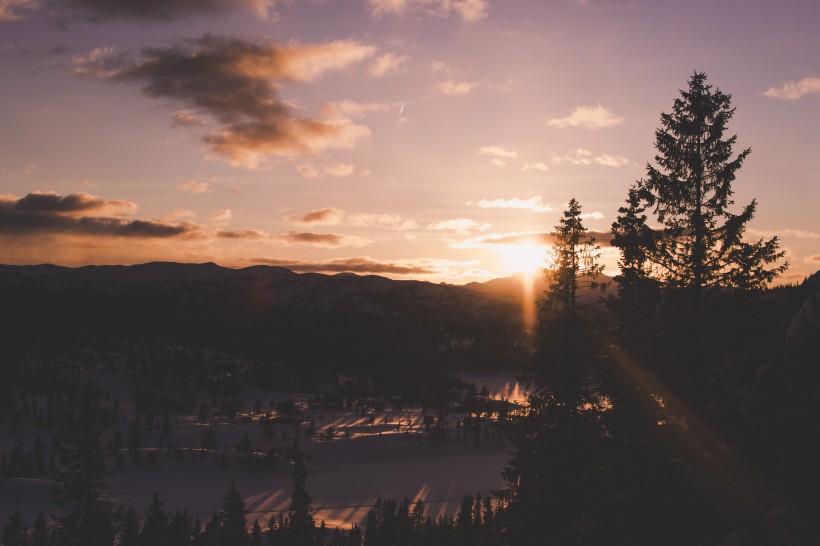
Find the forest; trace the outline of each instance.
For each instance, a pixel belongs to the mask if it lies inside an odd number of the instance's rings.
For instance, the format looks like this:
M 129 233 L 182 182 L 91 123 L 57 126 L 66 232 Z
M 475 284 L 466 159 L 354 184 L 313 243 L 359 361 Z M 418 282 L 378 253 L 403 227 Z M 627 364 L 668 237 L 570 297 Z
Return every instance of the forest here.
M 582 204 L 571 198 L 552 234 L 554 241 L 544 273 L 549 289 L 538 298 L 536 331 L 528 343 L 515 303 L 455 287 L 361 279 L 311 277 L 310 286 L 287 291 L 263 275 L 297 282 L 289 271 L 248 271 L 244 282 L 232 276 L 199 278 L 187 271 L 159 290 L 137 284 L 84 284 L 57 270 L 33 274 L 4 265 L 0 273 L 2 348 L 0 367 L 0 426 L 10 431 L 2 461 L 3 477 L 51 480 L 59 514 L 42 513 L 30 522 L 14 511 L 2 525 L 2 546 L 196 545 L 200 546 L 638 544 L 817 544 L 820 474 L 814 448 L 820 440 L 820 411 L 815 399 L 820 377 L 819 273 L 796 285 L 776 284 L 789 265 L 777 237 L 750 239 L 746 233 L 758 203 L 734 204 L 733 184 L 751 150 L 734 151 L 736 137 L 727 132 L 735 111 L 730 96 L 711 86 L 705 73 L 694 72 L 656 131 L 654 163 L 629 188 L 610 231 L 619 254 L 619 275 L 605 278 L 598 245 L 584 225 Z M 370 506 L 364 524 L 332 528 L 316 516 L 311 495 L 311 464 L 302 449 L 306 442 L 341 442 L 346 432 L 332 425 L 317 432 L 318 415 L 335 409 L 377 415 L 413 406 L 423 408 L 423 419 L 404 430 L 429 449 L 454 441 L 509 448 L 502 488 L 464 494 L 457 512 L 442 514 L 416 498 L 380 498 Z M 103 495 L 106 467 L 151 466 L 166 458 L 182 464 L 197 457 L 255 472 L 284 467 L 292 482 L 288 509 L 255 518 L 233 483 L 210 518 L 168 511 L 157 493 L 148 507 L 114 506 Z M 281 436 L 282 449 L 254 449 L 247 435 L 233 448 L 207 429 L 200 450 L 171 442 L 173 415 L 188 413 L 206 427 L 215 414 L 234 421 L 249 420 L 269 437 Z M 457 376 L 462 371 L 512 371 L 529 387 L 526 401 L 496 400 Z M 117 372 L 133 384 L 128 396 L 79 379 L 76 366 Z M 248 386 L 313 394 L 306 408 L 289 401 L 252 403 L 241 396 Z M 135 412 L 126 432 L 110 434 L 128 404 Z M 37 431 L 36 442 L 15 441 L 17 428 Z M 144 449 L 146 435 L 166 438 L 157 451 Z

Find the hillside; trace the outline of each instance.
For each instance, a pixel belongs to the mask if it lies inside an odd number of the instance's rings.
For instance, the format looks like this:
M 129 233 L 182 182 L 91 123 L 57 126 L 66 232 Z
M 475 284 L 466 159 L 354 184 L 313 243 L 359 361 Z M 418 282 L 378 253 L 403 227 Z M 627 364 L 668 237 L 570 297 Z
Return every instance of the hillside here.
M 118 337 L 146 336 L 163 338 L 300 367 L 371 373 L 388 365 L 423 367 L 445 364 L 456 368 L 485 369 L 517 365 L 526 353 L 520 342 L 521 324 L 518 306 L 504 298 L 461 287 L 414 281 L 397 281 L 378 276 L 298 274 L 281 267 L 257 266 L 241 269 L 226 268 L 213 264 L 150 263 L 131 266 L 93 266 L 69 268 L 50 265 L 28 266 L 0 266 L 0 296 L 5 305 L 2 321 L 9 345 L 24 349 L 49 343 L 109 343 Z

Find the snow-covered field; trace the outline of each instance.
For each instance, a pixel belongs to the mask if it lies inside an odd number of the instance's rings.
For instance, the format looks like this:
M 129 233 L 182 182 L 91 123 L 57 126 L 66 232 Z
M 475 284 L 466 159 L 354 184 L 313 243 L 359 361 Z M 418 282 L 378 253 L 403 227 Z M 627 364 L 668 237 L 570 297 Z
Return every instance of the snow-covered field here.
M 486 494 L 505 485 L 501 472 L 509 457 L 510 443 L 467 440 L 456 434 L 455 419 L 463 419 L 464 414 L 449 414 L 450 436 L 434 447 L 423 433 L 423 416 L 420 407 L 374 413 L 353 410 L 305 409 L 303 414 L 316 420 L 316 433 L 311 440 L 300 434 L 299 447 L 307 455 L 308 485 L 317 521 L 324 519 L 329 527 L 362 524 L 372 503 L 379 497 L 426 501 L 430 515 L 455 511 L 462 496 L 479 492 Z M 104 497 L 118 505 L 134 508 L 141 517 L 156 491 L 170 513 L 178 509 L 200 517 L 203 524 L 220 505 L 225 491 L 233 481 L 246 502 L 249 523 L 257 519 L 264 528 L 270 517 L 288 509 L 293 484 L 288 460 L 283 454 L 274 468 L 259 464 L 251 471 L 235 461 L 235 449 L 245 434 L 260 457 L 271 449 L 282 451 L 294 442 L 293 424 L 275 424 L 267 436 L 256 418 L 230 420 L 222 416 L 209 415 L 206 423 L 199 422 L 196 414 L 169 415 L 172 433 L 163 437 L 158 430 L 142 434 L 143 455 L 156 451 L 156 463 L 134 466 L 124 447 L 122 452 L 125 462 L 121 469 L 116 468 L 115 455 L 107 450 Z M 17 509 L 29 524 L 41 510 L 48 515 L 60 513 L 51 498 L 52 480 L 0 478 L 0 523 Z M 13 436 L 5 431 L 0 439 L 0 451 L 9 452 L 19 440 L 29 450 L 36 435 L 50 445 L 50 435 L 43 429 L 26 424 L 18 426 Z M 117 424 L 102 432 L 101 443 L 104 448 L 117 429 L 127 438 L 129 424 L 137 412 L 123 395 Z M 259 398 L 267 409 L 271 403 L 289 398 L 301 404 L 308 396 L 296 393 L 273 393 L 250 389 L 242 394 L 248 408 Z M 122 374 L 111 374 L 97 370 L 93 379 L 110 393 L 126 391 L 129 379 Z M 508 377 L 486 375 L 474 378 L 500 397 L 507 397 L 511 388 Z M 201 452 L 202 436 L 210 428 L 215 432 L 218 446 L 214 452 Z M 331 425 L 336 430 L 332 442 L 318 439 Z M 170 444 L 184 449 L 181 461 L 166 447 Z M 228 465 L 220 460 L 226 445 Z

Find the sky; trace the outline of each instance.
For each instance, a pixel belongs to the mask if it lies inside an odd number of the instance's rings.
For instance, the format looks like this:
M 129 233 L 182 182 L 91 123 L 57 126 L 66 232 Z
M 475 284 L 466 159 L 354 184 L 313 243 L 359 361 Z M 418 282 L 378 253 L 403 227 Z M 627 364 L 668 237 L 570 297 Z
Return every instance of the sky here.
M 820 31 L 820 3 L 812 1 L 690 0 L 0 0 L 0 264 L 138 264 L 149 261 L 214 262 L 225 266 L 280 265 L 297 271 L 350 272 L 459 284 L 504 276 L 542 263 L 547 239 L 571 197 L 582 203 L 587 229 L 600 233 L 601 257 L 608 273 L 617 271 L 617 254 L 605 237 L 631 185 L 655 159 L 654 133 L 695 70 L 705 72 L 711 85 L 731 95 L 736 112 L 727 129 L 738 137 L 735 153 L 752 148 L 734 183 L 736 213 L 755 197 L 759 206 L 746 234 L 752 239 L 777 235 L 791 265 L 782 280 L 796 282 L 820 268 Z

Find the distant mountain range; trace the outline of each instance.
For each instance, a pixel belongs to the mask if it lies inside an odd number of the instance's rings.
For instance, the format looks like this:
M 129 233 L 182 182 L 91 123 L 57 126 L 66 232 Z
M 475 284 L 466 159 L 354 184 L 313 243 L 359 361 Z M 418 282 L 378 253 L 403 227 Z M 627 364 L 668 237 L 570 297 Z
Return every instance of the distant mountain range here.
M 219 283 L 252 285 L 257 288 L 256 297 L 275 306 L 303 305 L 307 308 L 325 308 L 352 294 L 379 293 L 401 290 L 416 292 L 421 291 L 434 298 L 452 296 L 456 294 L 469 298 L 464 290 L 489 296 L 520 301 L 527 297 L 523 273 L 484 282 L 472 282 L 464 285 L 436 284 L 423 281 L 395 280 L 375 275 L 362 275 L 347 273 L 328 275 L 316 273 L 296 273 L 286 268 L 261 265 L 238 269 L 226 268 L 213 263 L 192 264 L 171 262 L 153 262 L 129 266 L 111 265 L 71 268 L 49 264 L 20 266 L 0 265 L 0 283 L 37 283 L 52 290 L 83 288 L 110 295 L 145 289 L 178 290 L 182 293 L 189 293 L 208 285 L 214 286 Z M 542 275 L 535 275 L 531 297 L 540 298 L 548 287 Z M 609 285 L 606 293 L 612 293 L 612 278 L 602 275 L 597 281 Z M 586 288 L 581 291 L 583 299 L 592 299 L 604 293 L 598 291 L 592 295 Z
M 507 292 L 417 281 L 399 281 L 377 276 L 362 276 L 346 273 L 331 275 L 294 272 L 282 267 L 258 266 L 232 270 L 212 263 L 190 264 L 156 262 L 130 266 L 90 266 L 71 268 L 49 265 L 23 266 L 0 265 L 0 298 L 4 307 L 0 322 L 12 343 L 42 344 L 44 340 L 83 338 L 86 343 L 120 337 L 158 337 L 269 359 L 355 369 L 371 369 L 389 361 L 481 368 L 516 364 L 526 356 L 518 291 Z

